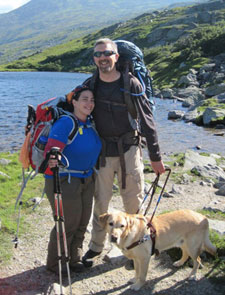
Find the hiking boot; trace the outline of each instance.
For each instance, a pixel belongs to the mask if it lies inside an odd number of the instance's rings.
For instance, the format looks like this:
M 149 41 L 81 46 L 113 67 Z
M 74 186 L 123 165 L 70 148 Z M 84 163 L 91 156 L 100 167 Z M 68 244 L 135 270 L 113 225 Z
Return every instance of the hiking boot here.
M 125 264 L 125 269 L 128 270 L 134 270 L 134 262 L 131 258 L 131 260 L 128 260 Z
M 82 257 L 82 261 L 85 267 L 92 267 L 93 265 L 93 258 L 101 254 L 101 252 L 97 252 L 90 249 L 86 252 L 86 254 Z
M 71 272 L 80 273 L 84 272 L 86 269 L 85 265 L 80 261 L 80 262 L 75 263 L 74 265 L 70 265 L 70 268 Z

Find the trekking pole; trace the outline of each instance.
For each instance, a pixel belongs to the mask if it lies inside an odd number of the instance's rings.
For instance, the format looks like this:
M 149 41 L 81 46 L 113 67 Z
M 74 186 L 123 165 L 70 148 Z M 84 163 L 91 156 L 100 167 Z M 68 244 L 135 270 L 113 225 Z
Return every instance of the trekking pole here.
M 162 189 L 156 204 L 155 208 L 153 212 L 149 223 L 151 223 L 154 216 L 157 208 L 161 199 L 162 196 L 168 180 L 171 172 L 171 169 L 169 168 L 164 169 L 169 172 L 168 173 L 168 174 L 165 181 Z
M 60 222 L 61 224 L 62 233 L 66 262 L 67 270 L 69 286 L 70 286 L 70 294 L 72 295 L 71 279 L 70 275 L 69 260 L 67 242 L 66 238 L 65 225 L 65 220 L 63 211 L 63 207 L 61 191 L 59 175 L 59 167 L 58 165 L 50 170 L 54 171 L 53 172 L 54 190 L 54 197 L 55 213 L 54 218 L 56 227 L 57 241 L 58 260 L 59 270 L 60 294 L 63 295 L 62 290 L 62 254 L 60 241 L 59 224 Z M 50 154 L 50 158 L 57 159 L 59 162 L 59 155 L 61 155 L 59 149 L 55 147 L 51 149 Z
M 19 230 L 20 218 L 21 214 L 19 213 L 21 213 L 22 201 L 20 201 L 19 204 L 19 208 L 17 222 L 17 230 L 16 235 L 14 239 L 11 241 L 15 244 L 15 248 L 17 248 L 19 242 L 18 237 Z

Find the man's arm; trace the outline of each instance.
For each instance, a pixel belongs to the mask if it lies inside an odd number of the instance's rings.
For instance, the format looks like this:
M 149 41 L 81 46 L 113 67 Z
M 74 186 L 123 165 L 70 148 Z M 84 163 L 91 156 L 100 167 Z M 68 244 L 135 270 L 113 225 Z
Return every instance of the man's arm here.
M 152 168 L 156 174 L 161 174 L 165 172 L 165 168 L 162 161 L 156 128 L 151 109 L 149 100 L 148 99 L 145 95 L 140 95 L 142 96 L 133 97 L 134 102 L 137 109 L 138 115 L 138 116 L 140 120 L 141 129 L 145 137 L 147 142 L 147 146 L 148 150 Z M 136 79 L 132 79 L 133 84 L 131 88 L 136 93 L 141 93 L 142 91 L 142 87 L 138 80 Z

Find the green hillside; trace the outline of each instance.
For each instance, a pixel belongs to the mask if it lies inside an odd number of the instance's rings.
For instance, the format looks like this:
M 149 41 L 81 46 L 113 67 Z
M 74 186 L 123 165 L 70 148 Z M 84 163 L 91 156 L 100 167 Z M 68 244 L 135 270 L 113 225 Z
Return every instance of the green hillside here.
M 98 29 L 115 23 L 122 20 L 126 20 L 136 16 L 144 12 L 176 4 L 177 0 L 166 0 L 162 1 L 150 0 L 143 0 L 139 1 L 133 0 L 119 0 L 109 1 L 99 0 L 95 1 L 91 0 L 31 0 L 26 4 L 19 8 L 8 13 L 0 14 L 0 64 L 6 63 L 41 51 L 42 49 L 51 47 L 85 35 Z M 190 3 L 197 2 L 197 0 L 190 0 L 184 3 Z M 198 1 L 207 1 L 205 0 L 198 0 Z
M 119 23 L 96 32 L 60 45 L 47 49 L 40 53 L 11 63 L 2 67 L 1 70 L 20 70 L 53 71 L 90 72 L 95 68 L 92 62 L 92 48 L 95 40 L 101 37 L 108 37 L 112 39 L 125 39 L 133 42 L 142 48 L 145 56 L 145 61 L 152 73 L 155 86 L 161 87 L 169 86 L 173 87 L 179 77 L 187 73 L 190 68 L 198 68 L 203 64 L 207 62 L 208 58 L 224 52 L 225 44 L 225 5 L 224 1 L 215 1 L 205 4 L 201 4 L 193 6 L 176 8 L 168 10 L 159 11 L 152 13 L 146 13 L 133 19 L 123 23 Z M 179 66 L 185 61 L 185 67 Z

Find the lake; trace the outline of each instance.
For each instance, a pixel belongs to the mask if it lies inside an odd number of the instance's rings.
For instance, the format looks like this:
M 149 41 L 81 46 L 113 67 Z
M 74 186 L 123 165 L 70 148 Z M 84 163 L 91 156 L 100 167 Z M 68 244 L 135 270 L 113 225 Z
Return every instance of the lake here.
M 24 138 L 24 126 L 26 125 L 27 109 L 27 105 L 30 104 L 36 107 L 40 103 L 54 96 L 63 96 L 69 92 L 78 85 L 82 83 L 90 75 L 78 73 L 37 72 L 0 72 L 0 152 L 7 151 L 17 151 L 22 145 Z M 187 149 L 196 149 L 196 146 L 201 146 L 201 151 L 225 154 L 225 140 L 224 136 L 214 136 L 218 131 L 197 126 L 191 123 L 186 123 L 179 121 L 174 122 L 167 119 L 168 112 L 175 109 L 179 110 L 183 110 L 180 102 L 174 102 L 171 100 L 163 100 L 155 97 L 156 105 L 156 109 L 154 114 L 157 127 L 159 140 L 162 153 L 184 152 Z

